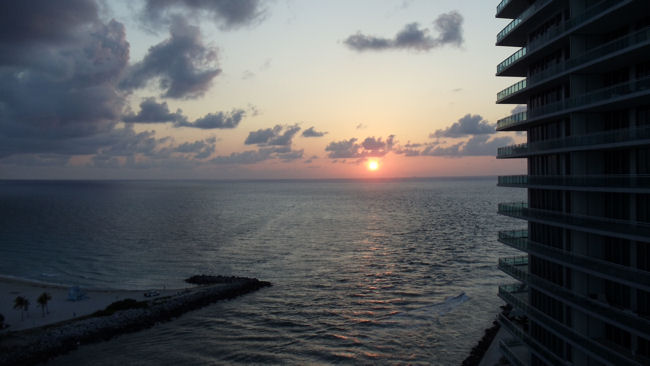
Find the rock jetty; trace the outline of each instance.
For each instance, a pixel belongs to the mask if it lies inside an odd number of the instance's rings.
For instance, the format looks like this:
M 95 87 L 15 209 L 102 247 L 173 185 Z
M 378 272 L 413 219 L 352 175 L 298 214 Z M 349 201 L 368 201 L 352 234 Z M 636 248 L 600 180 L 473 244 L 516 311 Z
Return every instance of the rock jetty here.
M 272 285 L 270 283 L 250 278 L 199 275 L 189 278 L 185 281 L 202 286 L 181 290 L 175 295 L 142 302 L 131 301 L 132 308 L 107 311 L 110 307 L 93 315 L 39 328 L 3 334 L 0 338 L 0 365 L 31 365 L 44 362 L 54 357 L 76 349 L 79 345 L 107 340 L 115 336 L 148 328 L 158 323 L 168 321 L 190 311 L 195 310 L 220 300 L 229 299 Z
M 495 320 L 490 328 L 485 329 L 483 337 L 479 340 L 478 344 L 471 349 L 470 354 L 462 363 L 462 366 L 478 366 L 494 339 L 496 335 L 500 328 L 500 324 Z M 502 314 L 508 315 L 512 309 L 512 305 L 506 304 L 508 305 L 501 306 Z

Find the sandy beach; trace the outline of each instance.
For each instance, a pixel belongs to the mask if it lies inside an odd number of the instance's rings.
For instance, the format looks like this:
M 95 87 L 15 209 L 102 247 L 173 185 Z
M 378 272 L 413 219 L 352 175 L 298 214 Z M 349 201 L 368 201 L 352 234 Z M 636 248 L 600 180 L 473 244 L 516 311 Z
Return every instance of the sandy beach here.
M 0 312 L 5 318 L 5 324 L 10 326 L 1 330 L 2 332 L 22 330 L 51 324 L 91 314 L 97 310 L 101 310 L 113 302 L 129 298 L 140 301 L 153 298 L 144 296 L 145 290 L 140 291 L 134 290 L 86 289 L 82 288 L 86 295 L 83 300 L 75 301 L 68 300 L 69 286 L 50 284 L 14 278 L 8 277 L 0 277 Z M 29 311 L 23 314 L 23 320 L 21 320 L 21 311 L 14 308 L 14 301 L 17 296 L 24 296 L 29 302 Z M 51 294 L 51 299 L 48 303 L 49 312 L 43 313 L 36 299 L 44 292 Z M 165 290 L 155 289 L 160 293 L 159 297 L 177 294 L 182 289 L 169 289 Z

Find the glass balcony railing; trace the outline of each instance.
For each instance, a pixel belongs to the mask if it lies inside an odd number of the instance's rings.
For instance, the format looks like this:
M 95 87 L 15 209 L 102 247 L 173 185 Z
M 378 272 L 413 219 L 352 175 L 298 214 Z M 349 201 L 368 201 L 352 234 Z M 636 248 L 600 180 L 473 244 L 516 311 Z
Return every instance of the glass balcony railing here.
M 547 364 L 556 365 L 572 365 L 572 363 L 563 360 L 545 347 L 532 337 L 525 331 L 513 323 L 512 321 L 502 314 L 500 314 L 498 318 L 499 323 L 512 335 L 522 340 L 536 355 L 544 360 Z
M 605 12 L 616 6 L 631 2 L 626 0 L 605 0 L 589 8 L 583 13 L 573 17 L 555 27 L 551 28 L 543 35 L 537 38 L 528 44 L 528 51 L 530 52 L 544 47 L 550 41 L 572 30 L 572 29 L 582 25 L 594 19 Z
M 643 78 L 624 83 L 619 84 L 590 92 L 571 98 L 532 109 L 528 111 L 529 118 L 538 117 L 545 115 L 579 108 L 583 108 L 590 105 L 605 102 L 622 98 L 639 93 L 650 92 L 650 77 Z
M 531 53 L 545 45 L 548 41 L 557 37 L 569 30 L 590 20 L 612 7 L 621 3 L 617 0 L 606 0 L 588 9 L 585 13 L 570 19 L 561 25 L 551 29 L 541 37 L 536 39 L 526 46 L 520 49 L 497 66 L 497 73 L 501 72 L 516 62 L 528 53 Z M 635 39 L 633 35 L 617 41 L 613 41 L 596 49 L 589 51 L 580 57 L 585 58 L 581 61 L 576 60 L 569 63 L 563 64 L 561 69 L 550 69 L 543 72 L 543 74 L 536 77 L 542 79 L 584 62 L 592 57 L 596 58 L 609 53 L 614 52 L 619 48 L 624 48 L 633 44 L 625 44 L 625 42 L 643 42 L 643 34 L 648 30 L 638 32 L 641 39 Z M 504 0 L 504 7 L 509 1 Z
M 550 3 L 551 3 L 551 0 L 538 0 L 516 18 L 511 21 L 506 27 L 497 34 L 497 43 L 502 40 L 523 22 L 529 18 L 540 9 Z
M 568 176 L 546 176 L 524 175 L 514 175 L 510 176 L 498 176 L 498 186 L 518 186 L 522 187 L 537 186 L 553 186 L 567 188 L 576 187 L 593 189 L 597 188 L 638 191 L 643 192 L 650 191 L 650 175 L 590 175 Z
M 579 66 L 606 56 L 615 54 L 620 51 L 631 48 L 634 48 L 648 44 L 650 40 L 650 27 L 620 38 L 589 50 L 581 55 L 577 56 L 566 61 L 558 63 L 541 72 L 534 74 L 527 78 L 529 86 L 535 85 L 548 78 L 555 77 L 564 72 L 575 68 Z
M 574 111 L 587 108 L 593 105 L 622 100 L 633 97 L 650 93 L 650 77 L 642 78 L 589 92 L 579 96 L 563 100 L 534 108 L 527 111 L 526 119 L 521 121 L 515 121 L 508 119 L 500 120 L 497 124 L 497 130 L 501 130 L 523 124 L 545 116 L 550 114 Z M 510 87 L 498 94 L 504 93 L 502 99 L 515 92 L 525 88 L 525 79 Z M 523 82 L 523 88 L 513 91 L 509 90 L 518 84 Z
M 528 303 L 524 296 L 519 296 L 515 295 L 519 289 L 515 286 L 500 286 L 498 294 L 503 300 L 526 313 L 531 318 L 535 320 L 538 324 L 562 338 L 576 347 L 581 349 L 593 357 L 607 364 L 618 365 L 639 365 L 630 354 L 621 354 L 612 349 L 606 348 L 599 342 L 576 332 L 571 328 L 544 313 Z
M 553 151 L 571 148 L 581 148 L 582 151 L 585 147 L 598 147 L 605 144 L 614 144 L 627 143 L 632 144 L 644 142 L 650 139 L 650 125 L 649 127 L 627 128 L 607 131 L 582 135 L 563 137 L 561 138 L 507 146 L 497 149 L 497 158 L 523 157 L 529 155 L 539 153 L 552 153 Z
M 497 103 L 510 96 L 526 88 L 527 86 L 527 81 L 528 80 L 524 79 L 504 89 L 497 94 Z
M 527 47 L 523 47 L 514 53 L 505 60 L 499 64 L 497 66 L 497 74 L 506 69 L 511 65 L 518 61 L 518 60 L 526 55 L 527 51 Z
M 512 1 L 510 0 L 502 0 L 497 6 L 496 10 L 496 14 L 498 14 Z
M 511 365 L 518 366 L 527 366 L 530 364 L 523 361 L 513 352 L 511 348 L 516 347 L 525 347 L 524 343 L 518 342 L 509 342 L 499 341 L 499 348 L 503 356 L 509 361 Z
M 528 235 L 528 230 L 518 230 L 514 231 L 499 231 L 499 241 L 513 248 L 548 259 L 579 271 L 588 272 L 597 276 L 603 278 L 616 282 L 622 283 L 635 288 L 640 288 L 650 292 L 650 272 L 602 260 L 597 259 L 558 249 L 529 240 Z
M 630 311 L 621 309 L 607 303 L 601 302 L 579 294 L 535 275 L 530 273 L 528 269 L 528 257 L 499 258 L 498 268 L 507 274 L 518 280 L 523 282 L 529 286 L 534 287 L 573 306 L 591 314 L 605 321 L 609 322 L 636 334 L 646 335 L 650 333 L 650 322 L 648 319 L 641 317 Z
M 556 211 L 528 208 L 528 204 L 524 202 L 518 202 L 516 203 L 500 203 L 498 206 L 498 213 L 508 216 L 533 221 L 551 223 L 555 225 L 569 227 L 573 229 L 597 233 L 636 240 L 650 241 L 650 223 L 641 222 L 602 217 L 597 217 Z
M 520 112 L 499 120 L 497 122 L 497 130 L 501 130 L 506 128 L 524 123 L 527 119 L 527 111 L 523 111 L 525 112 Z

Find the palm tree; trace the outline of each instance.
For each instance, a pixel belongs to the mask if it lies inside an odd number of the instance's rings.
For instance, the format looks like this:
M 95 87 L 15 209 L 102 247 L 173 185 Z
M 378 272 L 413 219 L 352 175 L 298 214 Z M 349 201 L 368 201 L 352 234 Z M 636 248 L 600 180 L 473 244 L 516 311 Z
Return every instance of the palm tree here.
M 42 314 L 44 318 L 45 314 L 46 309 L 48 314 L 49 314 L 49 307 L 48 309 L 47 304 L 51 299 L 51 295 L 45 292 L 44 292 L 37 298 L 37 302 L 42 309 Z
M 24 320 L 24 314 L 23 312 L 28 310 L 29 302 L 25 297 L 21 296 L 17 296 L 14 301 L 14 309 L 22 310 L 21 311 L 21 320 Z

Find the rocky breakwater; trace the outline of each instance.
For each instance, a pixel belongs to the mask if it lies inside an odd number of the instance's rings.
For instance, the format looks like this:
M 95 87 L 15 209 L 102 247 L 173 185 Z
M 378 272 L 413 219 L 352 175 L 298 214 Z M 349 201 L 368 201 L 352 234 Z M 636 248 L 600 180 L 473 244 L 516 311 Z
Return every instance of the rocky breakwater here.
M 248 278 L 199 275 L 188 278 L 186 282 L 201 286 L 181 290 L 176 295 L 145 301 L 126 300 L 115 303 L 92 315 L 39 328 L 7 333 L 0 336 L 0 365 L 28 365 L 40 363 L 75 349 L 80 345 L 109 339 L 115 336 L 148 328 L 158 323 L 168 321 L 190 311 L 195 310 L 220 300 L 229 299 L 272 285 L 268 282 Z

